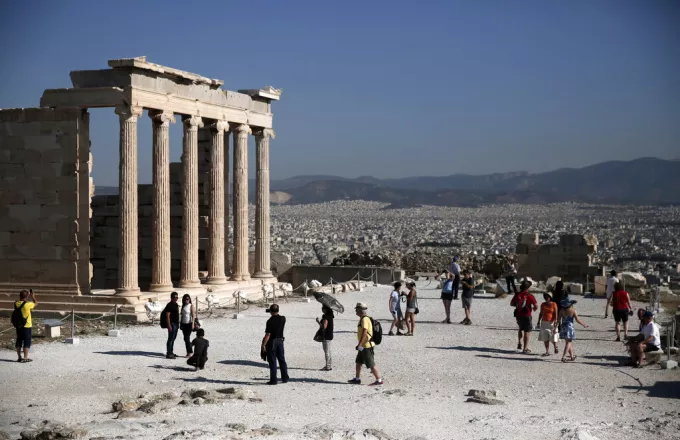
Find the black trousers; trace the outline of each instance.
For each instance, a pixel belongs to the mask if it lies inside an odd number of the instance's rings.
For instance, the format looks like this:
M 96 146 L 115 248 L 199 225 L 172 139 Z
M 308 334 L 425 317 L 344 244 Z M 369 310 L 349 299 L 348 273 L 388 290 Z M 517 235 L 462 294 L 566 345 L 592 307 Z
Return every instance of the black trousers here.
M 506 276 L 507 290 L 509 295 L 511 292 L 511 287 L 513 292 L 514 291 L 515 294 L 519 293 L 518 292 L 515 282 L 515 276 L 513 275 L 508 275 L 510 276 Z
M 281 373 L 281 380 L 285 382 L 289 380 L 287 365 L 285 358 L 284 343 L 284 339 L 274 339 L 270 345 L 272 346 L 267 351 L 267 359 L 270 369 L 270 382 L 277 382 L 277 360 L 280 367 Z
M 180 328 L 183 334 L 183 337 L 187 354 L 192 354 L 191 336 L 192 330 L 193 327 L 191 323 L 186 323 L 188 324 L 180 324 Z

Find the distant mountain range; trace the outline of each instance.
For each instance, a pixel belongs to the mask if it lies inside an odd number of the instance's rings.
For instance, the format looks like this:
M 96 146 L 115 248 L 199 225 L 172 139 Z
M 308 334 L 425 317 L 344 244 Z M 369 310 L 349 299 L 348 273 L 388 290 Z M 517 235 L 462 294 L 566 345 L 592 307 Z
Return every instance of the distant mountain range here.
M 497 173 L 485 175 L 454 174 L 449 176 L 431 177 L 427 176 L 396 179 L 382 179 L 366 176 L 351 179 L 337 176 L 325 175 L 297 176 L 280 180 L 272 180 L 270 185 L 274 195 L 271 201 L 292 204 L 314 203 L 345 199 L 354 200 L 358 199 L 391 203 L 395 207 L 422 205 L 457 206 L 476 206 L 492 203 L 514 203 L 537 204 L 569 201 L 599 203 L 642 204 L 680 204 L 680 161 L 651 158 L 642 158 L 629 161 L 609 161 L 581 168 L 564 168 L 542 173 L 532 174 L 525 172 Z M 96 194 L 117 193 L 117 187 L 96 187 Z M 249 182 L 251 200 L 254 196 L 255 181 Z

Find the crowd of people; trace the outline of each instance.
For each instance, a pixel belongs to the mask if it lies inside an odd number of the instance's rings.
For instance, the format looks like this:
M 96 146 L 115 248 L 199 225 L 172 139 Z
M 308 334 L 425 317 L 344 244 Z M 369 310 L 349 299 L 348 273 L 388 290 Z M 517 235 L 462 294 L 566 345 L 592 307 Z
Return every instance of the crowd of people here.
M 542 356 L 549 356 L 559 353 L 559 341 L 564 341 L 562 362 L 574 362 L 577 358 L 574 349 L 576 334 L 575 323 L 588 327 L 579 317 L 569 286 L 565 290 L 563 281 L 557 282 L 553 291 L 542 293 L 544 302 L 539 306 L 534 295 L 530 292 L 531 282 L 524 278 L 516 288 L 517 269 L 511 261 L 505 277 L 518 330 L 517 350 L 530 355 L 530 335 L 535 329 L 539 331 L 538 340 L 544 344 L 545 351 Z M 616 341 L 621 341 L 621 324 L 623 324 L 623 339 L 631 356 L 628 365 L 640 368 L 643 364 L 646 353 L 660 350 L 660 329 L 653 319 L 653 313 L 639 308 L 637 315 L 640 320 L 639 333 L 636 337 L 629 337 L 629 317 L 633 315 L 630 297 L 616 277 L 616 271 L 611 271 L 607 280 L 605 318 L 608 318 L 610 307 L 615 321 Z M 167 330 L 166 359 L 175 359 L 174 346 L 179 330 L 182 331 L 188 364 L 198 370 L 204 368 L 208 358 L 209 343 L 197 317 L 197 313 L 189 294 L 184 294 L 180 305 L 178 292 L 172 292 L 170 301 L 161 313 L 160 326 Z M 356 374 L 348 383 L 360 384 L 362 367 L 369 369 L 376 380 L 371 385 L 384 384 L 375 360 L 375 348 L 382 341 L 382 329 L 379 322 L 367 314 L 369 308 L 363 303 L 356 303 L 355 310 L 357 317 Z M 268 362 L 270 370 L 269 385 L 277 385 L 279 369 L 281 382 L 286 383 L 289 379 L 284 347 L 285 316 L 280 315 L 278 304 L 273 304 L 265 311 L 271 315 L 267 322 L 261 346 L 261 357 Z M 472 325 L 471 312 L 475 283 L 469 270 L 461 270 L 458 257 L 454 257 L 448 270 L 442 274 L 441 293 L 445 316 L 442 323 L 451 324 L 451 303 L 460 297 L 465 318 L 459 324 Z M 401 282 L 395 282 L 387 303 L 392 319 L 388 336 L 414 336 L 416 328 L 416 316 L 419 312 L 416 285 L 414 281 L 407 281 L 403 292 Z M 32 337 L 32 311 L 38 303 L 33 291 L 22 290 L 14 306 L 12 322 L 16 330 L 16 349 L 19 362 L 31 362 L 29 355 Z M 334 331 L 334 310 L 324 303 L 321 318 L 317 318 L 318 328 L 313 340 L 322 343 L 325 361 L 322 371 L 332 371 L 331 347 Z M 537 326 L 533 326 L 533 313 L 539 310 Z M 401 302 L 405 302 L 405 313 L 402 313 Z M 191 340 L 192 332 L 197 335 Z

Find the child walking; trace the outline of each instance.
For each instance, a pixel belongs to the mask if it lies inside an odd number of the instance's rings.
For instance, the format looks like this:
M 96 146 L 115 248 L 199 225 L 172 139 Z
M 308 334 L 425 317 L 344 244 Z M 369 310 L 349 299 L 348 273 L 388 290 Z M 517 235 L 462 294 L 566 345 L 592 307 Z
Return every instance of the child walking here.
M 589 327 L 580 320 L 576 311 L 573 306 L 577 302 L 569 298 L 565 298 L 561 303 L 562 308 L 560 312 L 561 324 L 560 338 L 565 340 L 565 345 L 562 362 L 573 361 L 577 360 L 573 350 L 573 341 L 575 338 L 574 322 L 577 322 L 585 328 Z M 569 354 L 570 358 L 567 358 L 567 354 Z

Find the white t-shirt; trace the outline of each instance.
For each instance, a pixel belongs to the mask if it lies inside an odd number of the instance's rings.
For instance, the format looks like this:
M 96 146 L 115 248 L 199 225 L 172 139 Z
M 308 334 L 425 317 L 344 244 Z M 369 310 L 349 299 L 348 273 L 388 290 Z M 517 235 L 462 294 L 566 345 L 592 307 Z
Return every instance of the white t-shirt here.
M 613 276 L 606 279 L 606 295 L 608 299 L 613 294 L 614 288 L 614 284 L 619 282 L 618 278 Z
M 645 339 L 651 337 L 653 338 L 650 343 L 660 348 L 660 333 L 659 328 L 654 322 L 650 322 L 642 327 L 641 333 L 642 333 Z
M 454 262 L 452 262 L 450 266 L 449 271 L 455 275 L 460 275 L 460 267 L 458 263 Z
M 391 300 L 390 302 L 391 310 L 395 310 L 399 305 L 400 296 L 398 292 L 394 289 L 391 293 Z

